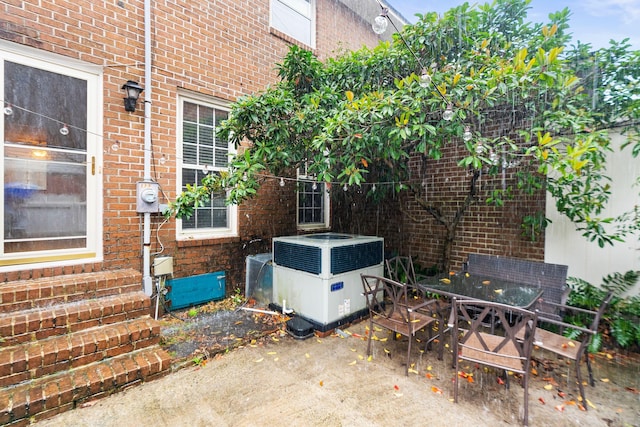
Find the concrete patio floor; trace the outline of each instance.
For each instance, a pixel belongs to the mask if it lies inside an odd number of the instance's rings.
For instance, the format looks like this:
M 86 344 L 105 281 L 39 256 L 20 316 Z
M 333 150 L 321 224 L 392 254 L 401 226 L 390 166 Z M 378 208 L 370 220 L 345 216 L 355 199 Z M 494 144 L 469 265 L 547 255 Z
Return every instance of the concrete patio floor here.
M 447 353 L 444 361 L 438 361 L 434 351 L 421 352 L 418 347 L 411 360 L 414 364 L 408 377 L 404 375 L 406 340 L 394 340 L 386 331 L 376 331 L 371 361 L 366 356 L 366 322 L 361 322 L 344 329 L 344 333 L 298 341 L 282 331 L 249 341 L 236 349 L 219 353 L 200 365 L 183 368 L 163 378 L 131 388 L 38 423 L 40 427 L 85 426 L 123 427 L 132 426 L 259 426 L 284 424 L 300 426 L 503 426 L 520 425 L 524 391 L 516 377 L 508 390 L 496 380 L 496 373 L 479 367 L 467 366 L 466 370 L 473 373 L 473 382 L 461 381 L 459 403 L 453 403 L 451 354 Z M 575 380 L 573 367 L 551 355 L 540 364 L 530 386 L 529 426 L 638 426 L 640 422 L 639 365 L 637 357 L 602 354 L 594 356 L 594 372 L 598 383 L 595 388 L 587 387 L 588 411 L 578 409 L 576 384 L 567 384 L 567 375 Z

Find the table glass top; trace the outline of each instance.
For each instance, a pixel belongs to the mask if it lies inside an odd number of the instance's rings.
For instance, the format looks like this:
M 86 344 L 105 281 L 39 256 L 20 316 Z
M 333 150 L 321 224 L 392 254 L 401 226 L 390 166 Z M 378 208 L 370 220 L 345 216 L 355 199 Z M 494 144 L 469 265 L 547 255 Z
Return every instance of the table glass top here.
M 495 302 L 509 305 L 519 307 L 529 308 L 535 301 L 540 293 L 540 287 L 510 281 L 468 274 L 469 273 L 457 273 L 459 274 L 434 276 L 421 280 L 418 285 L 425 291 L 451 297 L 465 297 Z

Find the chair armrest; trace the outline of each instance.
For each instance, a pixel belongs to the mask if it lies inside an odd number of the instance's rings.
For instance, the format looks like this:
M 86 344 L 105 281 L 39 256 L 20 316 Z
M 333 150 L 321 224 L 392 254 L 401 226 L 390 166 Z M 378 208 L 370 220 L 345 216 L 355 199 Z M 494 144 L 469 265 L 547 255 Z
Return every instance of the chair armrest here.
M 542 298 L 544 304 L 552 306 L 557 308 L 561 311 L 567 310 L 570 311 L 582 313 L 591 315 L 595 315 L 598 313 L 595 311 L 581 308 L 567 305 L 563 304 L 560 304 L 549 301 L 544 300 L 544 298 Z
M 555 319 L 548 317 L 546 317 L 544 312 L 540 312 L 539 310 L 535 310 L 538 315 L 538 322 L 548 323 L 560 326 L 565 328 L 569 328 L 583 332 L 589 334 L 595 335 L 598 332 L 587 328 L 571 324 Z
M 438 300 L 436 299 L 433 299 L 425 301 L 417 305 L 409 307 L 409 312 L 412 312 L 417 311 L 428 306 L 438 302 Z

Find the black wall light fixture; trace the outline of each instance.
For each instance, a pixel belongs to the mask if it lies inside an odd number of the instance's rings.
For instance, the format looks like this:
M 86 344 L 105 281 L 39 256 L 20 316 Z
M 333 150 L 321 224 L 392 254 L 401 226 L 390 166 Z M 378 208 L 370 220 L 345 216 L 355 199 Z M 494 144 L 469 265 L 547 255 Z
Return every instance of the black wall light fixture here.
M 136 104 L 141 92 L 145 89 L 136 82 L 129 79 L 122 87 L 125 93 L 124 104 L 126 111 L 131 112 L 135 112 Z

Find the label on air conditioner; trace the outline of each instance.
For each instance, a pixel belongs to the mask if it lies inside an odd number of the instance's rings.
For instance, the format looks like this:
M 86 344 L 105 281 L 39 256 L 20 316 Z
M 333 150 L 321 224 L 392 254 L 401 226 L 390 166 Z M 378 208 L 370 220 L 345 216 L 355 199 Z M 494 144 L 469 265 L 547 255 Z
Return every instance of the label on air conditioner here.
M 331 292 L 334 292 L 340 290 L 344 288 L 344 282 L 337 282 L 332 284 L 331 285 Z

